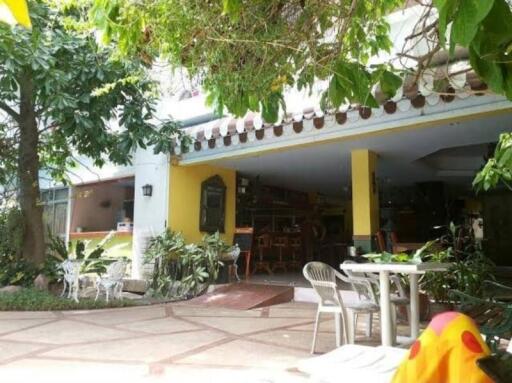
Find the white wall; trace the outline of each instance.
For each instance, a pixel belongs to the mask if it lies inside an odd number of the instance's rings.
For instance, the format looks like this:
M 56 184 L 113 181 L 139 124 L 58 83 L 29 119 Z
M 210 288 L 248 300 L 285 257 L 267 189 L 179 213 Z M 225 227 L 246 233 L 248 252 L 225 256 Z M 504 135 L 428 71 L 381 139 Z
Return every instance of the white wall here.
M 135 178 L 134 223 L 132 257 L 132 278 L 140 279 L 145 276 L 142 263 L 145 249 L 149 238 L 154 235 L 162 232 L 166 228 L 168 196 L 168 160 L 166 155 L 154 155 L 151 148 L 147 150 L 138 149 L 134 160 Z M 153 186 L 152 197 L 144 197 L 142 193 L 142 185 L 149 184 Z

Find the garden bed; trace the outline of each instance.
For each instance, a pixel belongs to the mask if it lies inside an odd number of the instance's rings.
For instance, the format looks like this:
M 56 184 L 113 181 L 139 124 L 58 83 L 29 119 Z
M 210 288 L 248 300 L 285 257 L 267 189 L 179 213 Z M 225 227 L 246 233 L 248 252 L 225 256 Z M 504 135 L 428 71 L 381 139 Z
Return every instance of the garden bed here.
M 152 303 L 143 299 L 137 300 L 126 299 L 118 300 L 111 299 L 108 303 L 103 298 L 96 301 L 91 298 L 83 298 L 78 303 L 70 299 L 57 296 L 49 292 L 41 291 L 33 289 L 23 289 L 19 291 L 11 293 L 0 293 L 0 311 L 51 311 L 74 310 L 86 310 L 110 308 L 127 307 L 145 305 Z

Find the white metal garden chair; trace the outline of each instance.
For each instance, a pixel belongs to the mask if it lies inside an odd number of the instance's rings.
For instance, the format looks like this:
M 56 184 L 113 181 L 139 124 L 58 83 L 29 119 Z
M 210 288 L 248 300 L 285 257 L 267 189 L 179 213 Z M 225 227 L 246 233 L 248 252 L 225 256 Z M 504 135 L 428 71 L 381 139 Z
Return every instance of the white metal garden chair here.
M 235 245 L 231 247 L 229 253 L 233 259 L 233 266 L 235 278 L 236 278 L 239 283 L 240 281 L 240 279 L 238 273 L 238 264 L 237 264 L 241 251 L 237 243 Z
M 351 281 L 345 276 L 330 266 L 320 262 L 310 262 L 304 266 L 303 273 L 305 277 L 311 284 L 313 288 L 320 298 L 317 311 L 312 344 L 311 353 L 314 353 L 316 344 L 320 317 L 321 313 L 333 313 L 335 318 L 336 343 L 337 347 L 341 346 L 342 329 L 344 335 L 345 343 L 354 343 L 356 329 L 354 320 L 358 314 L 365 313 L 373 313 L 379 311 L 379 306 L 372 302 L 361 302 L 346 304 L 342 301 L 338 288 L 337 279 L 341 280 L 347 283 L 352 283 L 356 285 L 362 285 L 371 290 L 371 283 L 367 281 Z
M 107 269 L 106 274 L 97 277 L 96 284 L 97 293 L 95 300 L 97 300 L 102 290 L 106 291 L 105 292 L 106 301 L 109 302 L 109 292 L 112 291 L 112 296 L 115 298 L 120 298 L 121 296 L 123 285 L 123 278 L 125 274 L 126 266 L 126 262 L 122 261 L 116 261 L 108 266 Z
M 78 302 L 79 286 L 80 269 L 81 269 L 82 262 L 78 260 L 72 259 L 68 259 L 63 261 L 59 266 L 63 273 L 63 290 L 61 296 L 65 295 L 67 290 L 67 298 L 71 298 L 77 302 Z

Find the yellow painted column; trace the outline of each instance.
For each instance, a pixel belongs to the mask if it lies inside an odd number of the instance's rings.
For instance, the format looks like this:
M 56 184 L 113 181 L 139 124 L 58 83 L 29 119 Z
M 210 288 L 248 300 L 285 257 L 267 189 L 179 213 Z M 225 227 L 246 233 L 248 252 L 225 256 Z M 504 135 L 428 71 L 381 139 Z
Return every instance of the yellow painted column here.
M 172 231 L 182 232 L 185 238 L 188 243 L 197 243 L 201 241 L 202 237 L 205 233 L 200 231 L 199 225 L 200 219 L 201 183 L 211 177 L 217 175 L 221 177 L 226 187 L 225 216 L 225 232 L 221 235 L 228 244 L 232 244 L 235 227 L 236 191 L 236 170 L 207 165 L 185 166 L 171 165 L 169 179 L 169 193 L 168 226 Z
M 379 206 L 378 189 L 376 179 L 376 173 L 377 155 L 371 151 L 366 149 L 352 150 L 351 157 L 352 183 L 352 198 L 353 232 L 354 245 L 360 248 L 365 252 L 371 252 L 374 248 L 374 243 L 373 239 L 376 233 L 379 229 Z

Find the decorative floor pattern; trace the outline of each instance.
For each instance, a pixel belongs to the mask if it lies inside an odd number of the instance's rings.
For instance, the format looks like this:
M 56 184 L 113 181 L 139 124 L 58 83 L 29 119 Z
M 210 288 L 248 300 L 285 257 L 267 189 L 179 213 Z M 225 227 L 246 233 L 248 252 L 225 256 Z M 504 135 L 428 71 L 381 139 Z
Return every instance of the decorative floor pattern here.
M 24 312 L 0 313 L 0 382 L 88 382 L 153 382 L 202 382 L 210 380 L 226 383 L 267 382 L 301 382 L 307 379 L 287 370 L 299 360 L 309 356 L 316 305 L 292 302 L 274 306 L 244 311 L 195 306 L 188 302 L 155 306 L 81 312 Z M 327 314 L 321 323 L 318 347 L 319 352 L 329 351 L 335 347 L 333 321 Z M 378 335 L 368 343 L 378 344 Z M 378 334 L 378 324 L 376 320 L 374 333 Z

